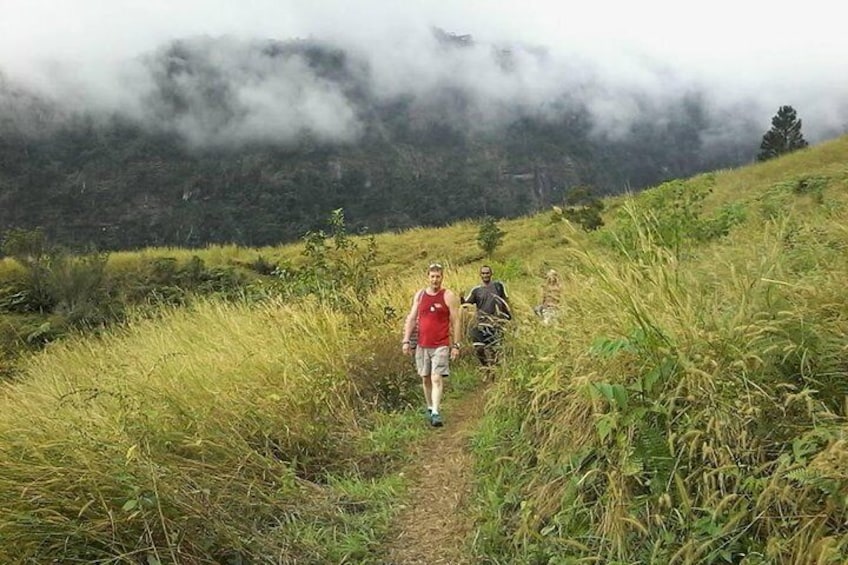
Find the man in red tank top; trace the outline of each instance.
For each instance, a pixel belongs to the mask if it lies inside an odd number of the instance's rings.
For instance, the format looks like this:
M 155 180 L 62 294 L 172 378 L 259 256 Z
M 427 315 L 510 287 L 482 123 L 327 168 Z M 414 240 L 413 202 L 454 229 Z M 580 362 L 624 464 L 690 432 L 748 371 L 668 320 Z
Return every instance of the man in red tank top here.
M 431 425 L 435 427 L 443 426 L 443 421 L 439 411 L 443 388 L 443 378 L 449 376 L 449 361 L 457 358 L 461 345 L 458 338 L 461 334 L 459 297 L 449 289 L 442 288 L 443 276 L 443 267 L 438 264 L 431 264 L 428 268 L 428 287 L 417 292 L 413 299 L 411 308 L 405 323 L 402 344 L 403 354 L 411 355 L 413 351 L 410 341 L 413 331 L 418 328 L 418 342 L 414 350 L 418 374 L 422 377 L 422 385 Z

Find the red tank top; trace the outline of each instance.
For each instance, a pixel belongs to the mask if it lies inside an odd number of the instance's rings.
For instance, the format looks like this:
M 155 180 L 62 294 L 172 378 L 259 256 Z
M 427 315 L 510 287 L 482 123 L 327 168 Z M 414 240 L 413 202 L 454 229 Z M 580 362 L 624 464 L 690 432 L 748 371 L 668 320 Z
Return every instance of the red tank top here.
M 419 327 L 418 346 L 432 348 L 450 345 L 450 311 L 444 299 L 445 289 L 441 289 L 434 295 L 429 295 L 426 291 L 422 291 L 418 309 L 418 323 Z

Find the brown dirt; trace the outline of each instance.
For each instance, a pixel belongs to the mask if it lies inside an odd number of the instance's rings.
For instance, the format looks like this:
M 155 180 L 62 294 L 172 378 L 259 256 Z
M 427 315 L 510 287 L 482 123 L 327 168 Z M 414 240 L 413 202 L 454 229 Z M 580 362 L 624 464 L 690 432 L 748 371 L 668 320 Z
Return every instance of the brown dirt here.
M 474 523 L 466 511 L 472 488 L 473 461 L 469 441 L 483 411 L 485 390 L 482 386 L 462 398 L 448 404 L 442 411 L 445 421 L 445 427 L 437 429 L 418 446 L 414 463 L 404 470 L 411 484 L 407 499 L 393 523 L 386 553 L 386 565 L 448 564 L 459 565 L 471 563 L 466 544 Z

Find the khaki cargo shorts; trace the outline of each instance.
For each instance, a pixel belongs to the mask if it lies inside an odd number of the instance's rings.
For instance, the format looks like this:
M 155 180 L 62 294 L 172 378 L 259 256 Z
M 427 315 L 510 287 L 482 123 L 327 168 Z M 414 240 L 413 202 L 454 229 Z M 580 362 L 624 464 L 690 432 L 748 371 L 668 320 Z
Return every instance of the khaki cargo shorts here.
M 449 376 L 450 346 L 442 346 L 434 348 L 430 348 L 418 346 L 415 353 L 416 366 L 419 376 L 426 377 L 436 374 L 445 377 Z

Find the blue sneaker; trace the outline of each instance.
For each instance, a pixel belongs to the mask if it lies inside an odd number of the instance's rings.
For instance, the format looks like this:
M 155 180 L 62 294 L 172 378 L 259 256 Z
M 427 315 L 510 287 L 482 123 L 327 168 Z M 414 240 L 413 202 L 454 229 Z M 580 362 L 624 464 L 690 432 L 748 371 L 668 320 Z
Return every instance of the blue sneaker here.
M 443 421 L 441 415 L 437 413 L 432 413 L 430 416 L 430 420 L 431 426 L 436 427 L 442 427 L 443 425 Z

